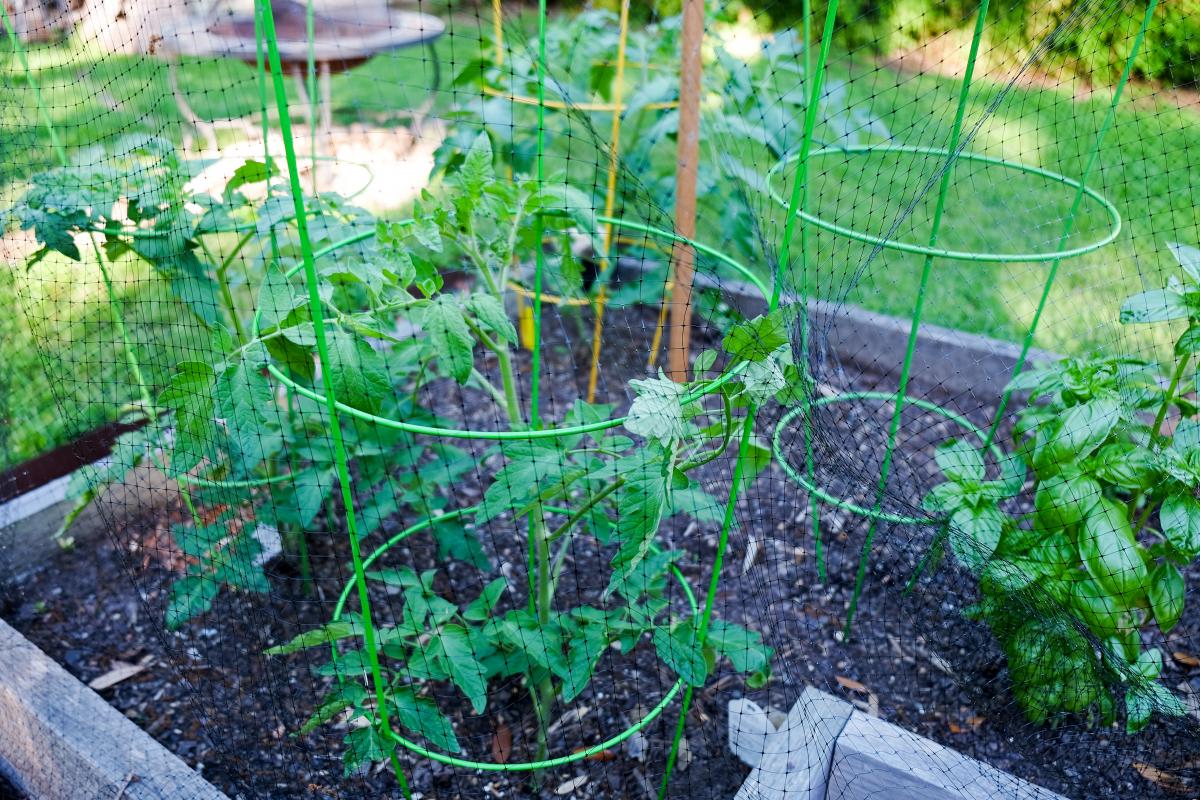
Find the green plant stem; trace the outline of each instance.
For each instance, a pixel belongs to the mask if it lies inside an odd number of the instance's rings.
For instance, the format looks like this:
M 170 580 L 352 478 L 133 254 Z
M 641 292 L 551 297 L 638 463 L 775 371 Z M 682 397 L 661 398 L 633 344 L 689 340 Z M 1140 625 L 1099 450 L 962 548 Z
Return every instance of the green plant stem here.
M 547 541 L 552 543 L 563 536 L 588 514 L 587 513 L 618 489 L 624 484 L 624 478 L 618 478 L 609 484 L 603 489 L 590 497 L 587 502 L 572 514 L 567 521 L 552 531 L 547 537 Z
M 509 407 L 508 398 L 485 376 L 476 368 L 472 366 L 471 375 L 492 398 L 497 403 L 501 406 L 507 416 Z
M 252 230 L 241 236 L 231 251 L 219 263 L 216 270 L 216 279 L 220 288 L 223 302 L 232 322 L 239 343 L 244 343 L 248 340 L 243 325 L 237 310 L 227 278 L 228 270 L 233 261 L 254 236 L 256 232 Z
M 551 569 L 551 596 L 555 595 L 567 555 L 573 540 L 570 538 L 564 538 L 559 544 L 554 554 Z
M 507 350 L 497 353 L 498 365 L 501 376 L 503 390 L 509 419 L 513 424 L 520 424 L 522 421 L 519 401 L 517 396 L 516 387 L 511 355 Z
M 523 419 L 520 412 L 520 406 L 516 390 L 516 384 L 510 349 L 490 337 L 468 316 L 464 316 L 464 320 L 472 332 L 481 343 L 496 355 L 503 389 L 503 402 L 510 425 L 523 425 Z
M 216 277 L 220 291 L 222 302 L 231 321 L 238 343 L 243 345 L 246 341 L 246 334 L 238 313 L 224 269 L 217 269 Z
M 1179 360 L 1161 405 L 1156 415 L 1151 431 L 1152 438 L 1158 440 L 1161 436 L 1161 428 L 1171 405 L 1175 398 L 1176 391 L 1191 360 L 1191 354 L 1186 354 Z
M 1179 360 L 1150 430 L 1152 444 L 1161 438 L 1160 431 L 1185 372 L 1191 360 L 1191 354 L 1186 354 Z M 1139 489 L 1129 503 L 1129 520 L 1133 523 L 1145 493 L 1145 489 Z M 1135 535 L 1142 529 L 1153 510 L 1153 503 L 1149 503 L 1132 528 Z

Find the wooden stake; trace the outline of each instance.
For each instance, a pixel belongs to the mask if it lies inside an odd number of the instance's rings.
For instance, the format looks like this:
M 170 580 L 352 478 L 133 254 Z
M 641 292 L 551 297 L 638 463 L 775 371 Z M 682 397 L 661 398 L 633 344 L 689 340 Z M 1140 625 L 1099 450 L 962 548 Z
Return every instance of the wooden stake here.
M 699 154 L 699 110 L 702 71 L 701 48 L 704 30 L 704 0 L 684 0 L 683 12 L 681 72 L 676 179 L 675 227 L 678 234 L 692 240 L 696 234 L 697 165 Z M 677 241 L 672 251 L 672 275 L 671 322 L 669 342 L 669 375 L 674 381 L 683 382 L 688 378 L 691 323 L 691 302 L 695 252 L 690 245 Z

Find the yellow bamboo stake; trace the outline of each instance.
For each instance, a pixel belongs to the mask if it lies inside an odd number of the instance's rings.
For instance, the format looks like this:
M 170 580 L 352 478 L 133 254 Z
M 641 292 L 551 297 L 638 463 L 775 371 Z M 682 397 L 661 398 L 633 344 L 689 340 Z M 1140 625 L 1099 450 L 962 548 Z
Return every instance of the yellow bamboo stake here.
M 503 65 L 503 28 L 501 0 L 492 0 L 493 22 L 493 32 L 495 43 L 495 63 L 498 67 Z
M 622 0 L 619 21 L 619 37 L 612 100 L 613 106 L 604 216 L 611 218 L 615 208 L 623 101 L 623 90 L 629 15 L 629 0 Z M 607 284 L 614 230 L 612 223 L 606 223 L 604 230 L 600 267 L 597 279 L 600 283 L 595 302 L 595 316 L 593 332 L 592 357 L 588 381 L 587 402 L 594 403 L 598 379 L 598 367 L 602 345 L 603 319 L 607 293 Z

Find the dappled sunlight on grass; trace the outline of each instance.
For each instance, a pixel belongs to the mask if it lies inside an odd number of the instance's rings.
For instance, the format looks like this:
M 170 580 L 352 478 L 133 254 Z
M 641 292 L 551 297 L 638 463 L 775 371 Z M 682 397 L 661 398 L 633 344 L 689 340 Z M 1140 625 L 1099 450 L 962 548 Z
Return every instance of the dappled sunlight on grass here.
M 108 304 L 103 282 L 95 263 L 75 262 L 54 253 L 27 272 L 23 268 L 0 271 L 0 304 L 11 311 L 0 322 L 8 384 L 3 415 L 8 436 L 0 449 L 0 468 L 33 456 L 113 419 L 116 409 L 139 398 L 137 388 L 129 372 L 124 347 Z M 180 359 L 207 350 L 207 343 L 195 335 L 196 325 L 181 324 L 188 314 L 143 262 L 125 256 L 108 266 L 133 345 L 151 384 L 159 387 Z

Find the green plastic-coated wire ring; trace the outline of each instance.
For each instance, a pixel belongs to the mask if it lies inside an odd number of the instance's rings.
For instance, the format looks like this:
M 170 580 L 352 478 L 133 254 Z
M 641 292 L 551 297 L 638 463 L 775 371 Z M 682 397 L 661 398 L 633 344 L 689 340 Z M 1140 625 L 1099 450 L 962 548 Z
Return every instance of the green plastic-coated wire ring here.
M 375 415 L 338 402 L 338 410 L 363 421 L 416 434 L 478 440 L 524 440 L 532 438 L 550 438 L 594 432 L 617 427 L 624 423 L 625 417 L 585 425 L 524 431 L 478 431 L 451 429 L 405 422 Z M 765 298 L 770 293 L 761 278 L 739 262 L 707 245 L 691 240 L 676 233 L 640 223 L 599 216 L 599 221 L 685 243 L 727 265 L 757 288 Z M 238 481 L 227 481 L 181 476 L 182 482 L 203 488 L 229 489 L 262 487 L 294 477 L 286 473 L 270 477 Z M 352 235 L 314 252 L 314 260 L 328 256 L 343 248 L 375 237 L 374 229 Z M 317 402 L 325 402 L 324 395 L 295 383 L 272 363 L 267 366 L 272 376 L 298 394 Z M 708 383 L 683 399 L 688 404 L 695 402 L 728 382 L 741 369 L 735 368 L 735 372 L 727 373 Z M 256 308 L 252 329 L 254 337 L 260 334 L 261 308 Z M 285 272 L 285 277 L 290 278 L 304 266 L 300 263 Z M 399 224 L 411 224 L 411 220 L 404 220 Z
M 1106 234 L 1095 242 L 1068 249 L 1027 253 L 999 253 L 966 251 L 927 246 L 881 237 L 836 224 L 801 209 L 796 210 L 797 215 L 814 226 L 852 240 L 892 250 L 958 261 L 981 263 L 1040 263 L 1072 258 L 1097 251 L 1114 241 L 1122 230 L 1122 219 L 1116 206 L 1093 189 L 1076 180 L 1047 169 L 966 151 L 955 154 L 955 159 L 997 166 L 1036 176 L 1073 188 L 1098 204 L 1105 212 L 1111 224 Z M 868 155 L 880 153 L 906 153 L 950 158 L 951 152 L 941 148 L 894 145 L 859 145 L 850 147 L 824 148 L 811 152 L 810 159 L 832 154 L 851 155 Z M 798 156 L 793 155 L 778 162 L 767 172 L 767 191 L 775 202 L 786 208 L 789 204 L 773 187 L 772 180 Z
M 437 427 L 402 421 L 376 415 L 337 401 L 335 405 L 337 411 L 365 422 L 414 434 L 471 440 L 505 441 L 556 438 L 566 436 L 591 433 L 624 425 L 625 417 L 566 427 L 525 430 L 483 431 Z M 596 219 L 602 223 L 611 224 L 686 244 L 732 268 L 758 289 L 765 300 L 771 293 L 762 279 L 735 259 L 709 246 L 676 233 L 645 224 L 597 214 Z M 731 371 L 703 384 L 681 400 L 686 405 L 694 403 L 729 382 L 745 368 L 745 363 L 739 363 Z M 294 392 L 316 402 L 327 402 L 324 395 L 295 382 L 274 364 L 269 362 L 266 369 L 274 378 Z M 375 230 L 355 234 L 318 250 L 313 255 L 314 261 L 347 246 L 369 239 L 375 235 Z M 260 336 L 261 307 L 256 309 L 252 325 L 252 336 Z M 303 265 L 296 265 L 285 272 L 285 277 L 290 278 L 301 269 Z
M 785 428 L 797 417 L 808 410 L 809 404 L 803 403 L 784 415 L 776 425 L 772 440 L 772 450 L 776 460 L 786 475 L 816 497 L 829 504 L 860 516 L 882 521 L 904 524 L 925 524 L 929 519 L 906 516 L 868 508 L 834 496 L 817 485 L 792 466 L 783 450 L 782 435 Z M 981 443 L 987 443 L 987 436 L 985 432 L 965 417 L 924 399 L 905 397 L 902 404 L 920 408 L 943 417 L 961 426 L 979 439 Z M 820 398 L 811 406 L 818 407 L 853 400 L 896 401 L 896 393 L 861 391 Z M 997 460 L 1003 460 L 1004 455 L 996 444 L 990 443 L 987 448 Z
M 405 738 L 389 728 L 386 732 L 395 742 L 416 754 L 447 765 L 462 768 L 496 772 L 521 772 L 548 769 L 583 760 L 618 745 L 641 730 L 661 714 L 684 688 L 686 682 L 681 679 L 676 681 L 660 701 L 635 723 L 607 740 L 564 756 L 532 762 L 501 763 L 472 761 L 438 752 Z M 363 570 L 367 569 L 394 546 L 411 536 L 439 523 L 461 518 L 477 511 L 481 506 L 475 505 L 426 519 L 394 535 L 363 560 Z M 694 619 L 701 614 L 695 595 L 680 570 L 672 564 L 670 570 L 683 590 Z M 344 587 L 333 610 L 332 621 L 339 621 L 349 597 L 356 584 L 352 577 Z M 331 645 L 336 658 L 336 645 Z

